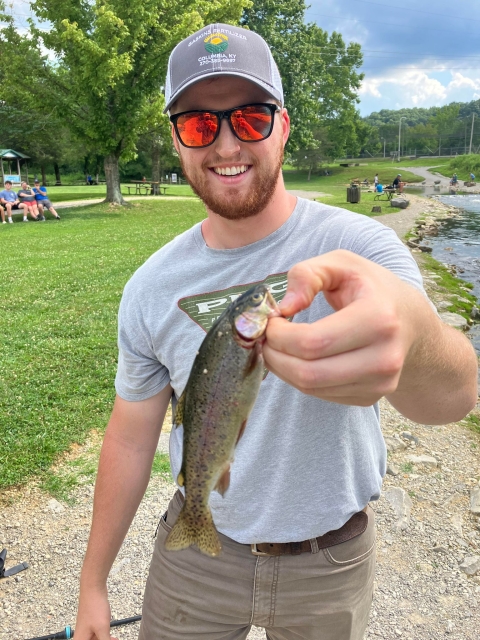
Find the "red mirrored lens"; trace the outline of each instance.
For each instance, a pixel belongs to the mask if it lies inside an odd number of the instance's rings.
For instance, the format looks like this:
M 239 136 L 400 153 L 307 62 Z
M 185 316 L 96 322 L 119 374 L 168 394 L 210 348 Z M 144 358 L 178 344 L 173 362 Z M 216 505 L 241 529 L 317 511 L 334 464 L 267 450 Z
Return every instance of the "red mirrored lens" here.
M 272 119 L 272 114 L 269 108 L 258 105 L 254 105 L 234 111 L 231 115 L 231 122 L 234 129 L 239 138 L 244 141 L 257 141 L 265 138 L 271 133 Z
M 208 112 L 191 112 L 180 116 L 177 120 L 177 129 L 181 140 L 186 146 L 195 147 L 199 147 L 206 146 L 212 143 L 215 137 L 218 127 L 218 120 L 217 116 Z

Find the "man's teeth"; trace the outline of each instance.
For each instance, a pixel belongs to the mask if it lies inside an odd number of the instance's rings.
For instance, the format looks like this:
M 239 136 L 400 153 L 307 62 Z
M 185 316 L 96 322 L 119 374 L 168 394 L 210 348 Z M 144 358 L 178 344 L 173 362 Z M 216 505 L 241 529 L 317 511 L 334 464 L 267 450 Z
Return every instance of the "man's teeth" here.
M 215 167 L 214 172 L 220 175 L 234 176 L 235 175 L 246 172 L 248 168 L 245 164 L 240 166 L 228 167 L 222 168 L 224 167 Z

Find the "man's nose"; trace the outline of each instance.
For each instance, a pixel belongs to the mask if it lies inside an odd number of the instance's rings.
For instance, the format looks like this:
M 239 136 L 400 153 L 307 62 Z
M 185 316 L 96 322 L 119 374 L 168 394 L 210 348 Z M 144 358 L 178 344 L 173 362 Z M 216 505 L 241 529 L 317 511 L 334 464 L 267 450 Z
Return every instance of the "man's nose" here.
M 227 158 L 238 153 L 240 150 L 240 142 L 233 133 L 228 123 L 225 118 L 222 118 L 220 122 L 220 132 L 216 141 L 215 142 L 215 150 L 221 157 Z

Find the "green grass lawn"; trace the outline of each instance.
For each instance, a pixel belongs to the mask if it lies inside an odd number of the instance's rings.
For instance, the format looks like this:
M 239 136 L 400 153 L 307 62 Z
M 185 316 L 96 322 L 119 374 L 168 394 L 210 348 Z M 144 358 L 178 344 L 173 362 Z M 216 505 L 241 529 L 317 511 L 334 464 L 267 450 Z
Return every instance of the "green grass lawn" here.
M 1 225 L 3 264 L 3 277 L 0 282 L 0 295 L 3 324 L 3 337 L 0 347 L 0 488 L 24 482 L 32 474 L 45 474 L 57 455 L 68 448 L 72 442 L 82 442 L 91 429 L 104 430 L 112 407 L 117 352 L 116 343 L 116 326 L 118 306 L 124 285 L 135 270 L 157 249 L 204 217 L 203 204 L 194 200 L 163 201 L 154 199 L 146 212 L 143 202 L 124 208 L 101 205 L 63 210 L 61 222 L 23 224 L 20 220 L 11 225 Z
M 90 186 L 84 185 L 80 186 L 66 186 L 60 187 L 52 186 L 47 188 L 49 197 L 51 198 L 53 203 L 63 201 L 69 201 L 104 198 L 106 194 L 106 185 L 94 185 Z M 166 195 L 173 196 L 195 196 L 189 185 L 165 185 L 167 188 Z M 132 186 L 130 182 L 121 185 L 122 195 L 129 196 L 127 186 Z

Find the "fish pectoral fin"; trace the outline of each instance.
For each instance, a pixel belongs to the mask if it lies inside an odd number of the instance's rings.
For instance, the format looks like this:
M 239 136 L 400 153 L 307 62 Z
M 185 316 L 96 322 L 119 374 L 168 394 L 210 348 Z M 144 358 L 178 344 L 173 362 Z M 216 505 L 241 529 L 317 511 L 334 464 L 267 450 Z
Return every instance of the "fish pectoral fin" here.
M 175 428 L 184 423 L 183 422 L 184 416 L 185 394 L 185 390 L 179 398 L 176 405 L 174 417 L 174 424 Z
M 230 484 L 230 461 L 224 468 L 221 475 L 218 480 L 215 486 L 215 490 L 223 496 L 228 489 Z
M 238 435 L 237 434 L 236 446 L 243 435 L 246 427 L 247 421 L 247 419 L 246 419 L 242 422 Z

